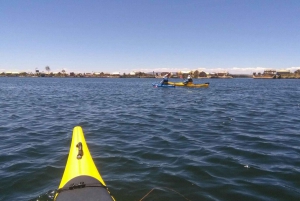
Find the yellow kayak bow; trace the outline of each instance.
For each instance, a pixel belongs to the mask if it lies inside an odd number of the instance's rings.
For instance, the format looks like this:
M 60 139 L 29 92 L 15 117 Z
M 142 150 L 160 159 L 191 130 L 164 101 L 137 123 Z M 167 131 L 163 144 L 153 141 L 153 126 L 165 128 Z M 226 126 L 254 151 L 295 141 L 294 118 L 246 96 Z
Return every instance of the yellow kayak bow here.
M 76 126 L 73 130 L 72 140 L 69 153 L 68 159 L 60 185 L 54 200 L 57 201 L 75 201 L 79 200 L 92 201 L 115 201 L 108 190 L 105 183 L 96 167 L 91 155 L 87 146 L 82 128 L 80 126 Z

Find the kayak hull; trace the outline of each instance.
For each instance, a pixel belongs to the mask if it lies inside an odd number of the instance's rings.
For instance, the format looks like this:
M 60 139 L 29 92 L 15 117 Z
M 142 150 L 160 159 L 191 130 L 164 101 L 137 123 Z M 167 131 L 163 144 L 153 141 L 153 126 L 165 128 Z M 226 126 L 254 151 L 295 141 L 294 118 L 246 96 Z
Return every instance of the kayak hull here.
M 69 153 L 68 159 L 60 185 L 54 200 L 57 201 L 67 201 L 71 200 L 74 201 L 81 200 L 114 201 L 106 187 L 106 185 L 99 172 L 97 169 L 87 146 L 82 128 L 80 126 L 76 126 L 73 130 L 72 140 Z
M 182 82 L 169 82 L 169 84 L 180 87 L 189 87 L 198 88 L 209 87 L 209 83 L 200 84 L 196 84 L 190 83 L 185 84 Z
M 153 83 L 151 84 L 155 87 L 159 87 L 170 88 L 174 88 L 175 86 L 176 85 L 169 84 L 167 85 L 159 83 Z

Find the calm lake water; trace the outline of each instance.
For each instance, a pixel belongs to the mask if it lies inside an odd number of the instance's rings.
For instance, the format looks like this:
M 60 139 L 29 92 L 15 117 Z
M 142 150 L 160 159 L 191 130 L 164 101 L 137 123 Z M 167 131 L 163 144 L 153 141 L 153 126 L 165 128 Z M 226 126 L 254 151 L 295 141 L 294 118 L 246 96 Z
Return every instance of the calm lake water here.
M 0 132 L 1 136 L 0 151 L 0 200 L 37 200 L 42 201 L 51 200 L 52 191 L 58 188 L 67 159 L 73 127 L 79 124 L 83 128 L 91 153 L 98 168 L 109 189 L 117 201 L 138 201 L 151 190 L 155 188 L 144 200 L 208 201 L 257 200 L 271 201 L 278 200 L 287 201 L 300 200 L 300 80 L 211 79 L 194 80 L 198 83 L 210 82 L 209 88 L 153 88 L 151 83 L 161 81 L 157 79 L 112 79 L 58 78 L 0 78 Z

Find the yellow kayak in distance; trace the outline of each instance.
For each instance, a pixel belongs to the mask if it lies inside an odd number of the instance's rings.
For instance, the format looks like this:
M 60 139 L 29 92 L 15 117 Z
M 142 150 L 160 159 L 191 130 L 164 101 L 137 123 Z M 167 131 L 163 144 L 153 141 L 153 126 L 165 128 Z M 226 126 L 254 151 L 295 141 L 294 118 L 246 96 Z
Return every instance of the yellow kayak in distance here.
M 68 158 L 66 166 L 64 171 L 63 176 L 56 194 L 54 200 L 57 201 L 116 201 L 110 194 L 103 179 L 102 178 L 95 164 L 87 146 L 82 128 L 80 126 L 76 126 L 73 130 L 72 140 L 71 144 Z
M 183 82 L 168 82 L 168 84 L 176 86 L 189 87 L 199 88 L 204 87 L 209 87 L 209 83 L 199 84 L 195 84 L 191 82 L 189 82 L 186 84 Z

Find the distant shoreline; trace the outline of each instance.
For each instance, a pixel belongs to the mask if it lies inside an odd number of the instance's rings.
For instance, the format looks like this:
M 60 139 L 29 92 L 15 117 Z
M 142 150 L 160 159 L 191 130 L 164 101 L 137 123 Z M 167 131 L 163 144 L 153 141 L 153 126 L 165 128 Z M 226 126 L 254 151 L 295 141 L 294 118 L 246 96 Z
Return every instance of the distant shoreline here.
M 0 75 L 0 78 L 5 78 L 3 77 L 10 78 L 98 78 L 102 79 L 119 78 L 130 79 L 134 78 L 145 79 L 153 78 L 158 79 L 162 79 L 160 78 L 156 78 L 154 75 L 153 77 L 149 76 L 133 76 L 131 77 L 115 76 L 100 77 L 94 76 L 43 76 L 4 76 Z M 232 79 L 236 78 L 249 79 L 300 79 L 300 76 L 285 76 L 287 77 L 282 76 L 281 78 L 277 78 L 261 77 L 254 77 L 251 75 L 230 75 L 233 77 L 227 77 L 229 78 L 223 77 L 204 77 L 192 78 L 195 79 Z M 171 76 L 171 79 L 180 79 L 182 80 L 184 78 L 177 78 L 179 77 L 172 78 Z
M 290 72 L 290 70 L 266 70 L 262 73 L 258 72 L 259 73 L 253 72 L 253 74 L 232 74 L 228 72 L 207 73 L 203 71 L 199 72 L 198 70 L 194 71 L 184 71 L 169 73 L 171 72 L 146 72 L 148 73 L 142 72 L 132 72 L 127 74 L 125 73 L 122 74 L 118 72 L 112 73 L 97 72 L 87 73 L 80 73 L 70 72 L 68 73 L 64 70 L 60 72 L 51 72 L 47 70 L 49 72 L 40 72 L 37 69 L 36 72 L 4 72 L 0 73 L 0 77 L 44 77 L 67 78 L 155 78 L 162 79 L 166 75 L 170 73 L 169 78 L 175 78 L 186 79 L 190 75 L 194 79 L 223 79 L 242 78 L 265 79 L 300 79 L 300 68 L 294 72 Z

